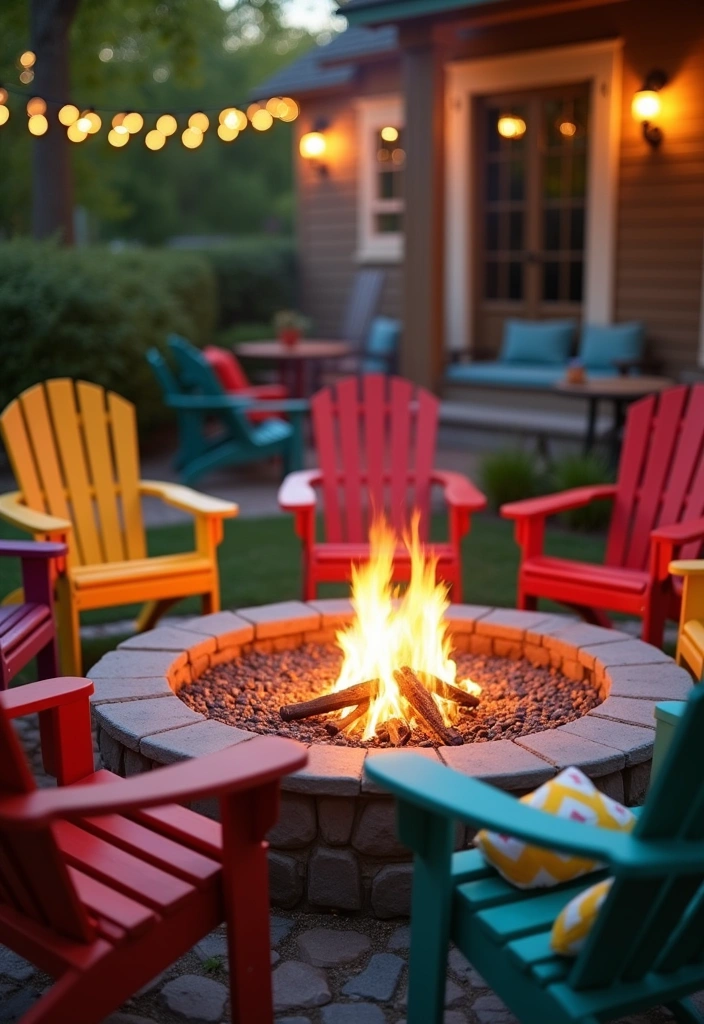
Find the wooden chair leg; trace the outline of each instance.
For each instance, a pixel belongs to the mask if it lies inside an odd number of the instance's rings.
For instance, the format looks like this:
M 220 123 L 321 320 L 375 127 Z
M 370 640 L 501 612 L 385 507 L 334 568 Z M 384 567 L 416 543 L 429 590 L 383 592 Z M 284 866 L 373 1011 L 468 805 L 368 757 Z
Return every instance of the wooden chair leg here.
M 600 609 L 574 604 L 567 604 L 566 606 L 575 612 L 588 623 L 594 625 L 604 628 L 609 629 L 613 628 L 613 624 L 607 613 Z
M 203 615 L 210 614 L 220 611 L 221 605 L 219 587 L 217 586 L 212 590 L 202 595 L 201 600 L 201 609 Z
M 137 619 L 137 632 L 141 633 L 153 628 L 164 614 L 182 598 L 178 597 L 173 597 L 146 602 L 143 607 Z
M 519 610 L 532 611 L 536 611 L 538 607 L 538 599 L 535 595 L 526 594 L 522 586 L 519 584 L 517 599 L 517 607 Z
M 82 656 L 80 634 L 80 617 L 71 593 L 69 581 L 65 577 L 61 577 L 57 583 L 57 592 L 55 608 L 58 628 L 58 639 L 61 669 L 61 674 L 69 676 L 82 676 Z

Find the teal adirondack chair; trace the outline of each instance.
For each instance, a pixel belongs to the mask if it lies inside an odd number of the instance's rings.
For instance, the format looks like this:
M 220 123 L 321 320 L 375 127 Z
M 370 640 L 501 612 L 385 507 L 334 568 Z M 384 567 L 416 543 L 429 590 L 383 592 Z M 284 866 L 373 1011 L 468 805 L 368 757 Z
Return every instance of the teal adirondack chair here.
M 282 456 L 284 474 L 303 467 L 303 419 L 308 407 L 305 401 L 291 399 L 262 403 L 228 394 L 223 390 L 215 373 L 200 351 L 179 336 L 171 335 L 167 341 L 177 367 L 174 374 L 157 349 L 148 350 L 147 357 L 162 390 L 165 404 L 176 411 L 179 437 L 179 447 L 175 461 L 181 480 L 190 485 L 205 474 L 221 467 L 251 464 L 276 456 Z M 260 411 L 284 413 L 290 421 L 272 418 L 253 424 L 245 412 Z
M 555 818 L 487 785 L 408 752 L 368 760 L 367 775 L 398 798 L 399 839 L 414 851 L 408 1024 L 438 1024 L 442 1021 L 448 942 L 452 940 L 523 1024 L 595 1024 L 660 1005 L 667 1005 L 677 1021 L 702 1024 L 703 1018 L 685 997 L 704 988 L 704 743 L 704 688 L 695 689 L 631 835 Z M 509 885 L 474 851 L 452 852 L 456 820 L 518 837 L 538 845 L 599 860 L 615 880 L 582 952 L 574 959 L 552 954 L 549 944 L 551 926 L 558 913 L 574 895 L 607 875 L 602 871 L 552 889 L 521 891 Z

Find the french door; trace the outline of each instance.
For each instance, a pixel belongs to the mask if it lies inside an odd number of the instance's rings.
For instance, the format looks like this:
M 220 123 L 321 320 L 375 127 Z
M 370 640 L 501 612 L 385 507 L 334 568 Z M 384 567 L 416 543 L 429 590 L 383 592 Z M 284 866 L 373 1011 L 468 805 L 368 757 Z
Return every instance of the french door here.
M 581 316 L 585 257 L 585 228 L 588 197 L 589 87 L 586 83 L 550 89 L 487 97 L 477 100 L 475 152 L 477 164 L 475 207 L 475 248 L 473 292 L 476 300 L 475 349 L 479 354 L 492 355 L 498 351 L 506 317 L 537 319 Z

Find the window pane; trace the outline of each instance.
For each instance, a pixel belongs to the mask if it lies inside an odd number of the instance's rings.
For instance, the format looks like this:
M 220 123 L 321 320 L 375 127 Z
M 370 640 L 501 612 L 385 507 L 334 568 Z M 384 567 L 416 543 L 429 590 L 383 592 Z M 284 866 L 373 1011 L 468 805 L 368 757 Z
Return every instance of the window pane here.
M 496 251 L 499 247 L 499 215 L 496 213 L 488 213 L 486 217 L 486 249 Z
M 560 265 L 556 262 L 545 262 L 543 270 L 543 299 L 546 301 L 557 301 L 559 298 L 559 273 Z
M 524 199 L 525 193 L 525 165 L 523 161 L 512 161 L 510 165 L 510 196 L 511 200 L 520 201 Z
M 499 151 L 501 139 L 497 129 L 497 125 L 500 114 L 499 108 L 489 107 L 486 112 L 486 128 L 487 150 L 491 154 Z
M 570 246 L 573 251 L 581 251 L 584 246 L 584 229 L 585 213 L 584 208 L 571 209 L 570 218 Z
M 523 236 L 524 217 L 522 212 L 515 211 L 510 213 L 509 218 L 509 248 L 514 251 L 524 249 Z
M 570 264 L 569 283 L 569 297 L 571 301 L 582 302 L 583 284 L 583 263 L 575 261 Z
M 544 248 L 549 251 L 555 251 L 560 249 L 560 221 L 561 213 L 560 209 L 546 209 L 544 212 Z
M 584 198 L 586 191 L 586 154 L 582 153 L 579 154 L 575 153 L 572 165 L 571 186 L 571 196 L 574 198 Z
M 400 198 L 402 193 L 402 175 L 399 171 L 385 170 L 378 173 L 377 177 L 378 181 L 377 195 L 379 199 L 391 199 Z
M 497 262 L 493 261 L 487 261 L 485 268 L 485 297 L 488 299 L 495 299 L 499 297 L 499 266 Z
M 499 183 L 500 177 L 500 165 L 495 161 L 491 161 L 487 163 L 487 176 L 486 187 L 487 199 L 490 201 L 495 201 L 499 199 L 500 195 L 500 187 Z
M 553 199 L 560 198 L 562 194 L 562 171 L 563 163 L 561 157 L 546 157 L 544 164 L 544 173 L 543 194 L 546 199 Z
M 523 297 L 523 265 L 519 262 L 511 262 L 509 265 L 509 298 L 513 300 L 521 300 Z
M 383 213 L 375 215 L 375 231 L 380 234 L 385 233 L 397 233 L 402 231 L 402 213 Z

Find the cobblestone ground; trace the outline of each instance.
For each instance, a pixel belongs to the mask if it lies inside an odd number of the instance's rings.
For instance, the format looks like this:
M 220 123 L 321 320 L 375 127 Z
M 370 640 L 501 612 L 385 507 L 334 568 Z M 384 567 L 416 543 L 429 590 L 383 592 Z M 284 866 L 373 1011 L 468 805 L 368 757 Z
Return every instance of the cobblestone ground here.
M 406 1018 L 407 965 L 409 930 L 403 922 L 384 922 L 355 916 L 276 913 L 271 919 L 271 955 L 277 1024 L 403 1024 Z M 229 1021 L 227 951 L 224 928 L 212 933 L 106 1020 L 105 1024 L 181 1024 L 185 1021 L 224 1024 Z M 450 952 L 444 1024 L 517 1024 L 516 1019 L 455 948 Z M 0 947 L 0 1024 L 17 1022 L 52 981 L 7 949 Z M 42 771 L 36 720 L 25 719 L 18 726 L 26 751 L 40 782 L 50 783 Z M 663 1009 L 625 1019 L 630 1024 L 663 1024 L 673 1018 Z M 704 1010 L 704 993 L 697 1001 Z

